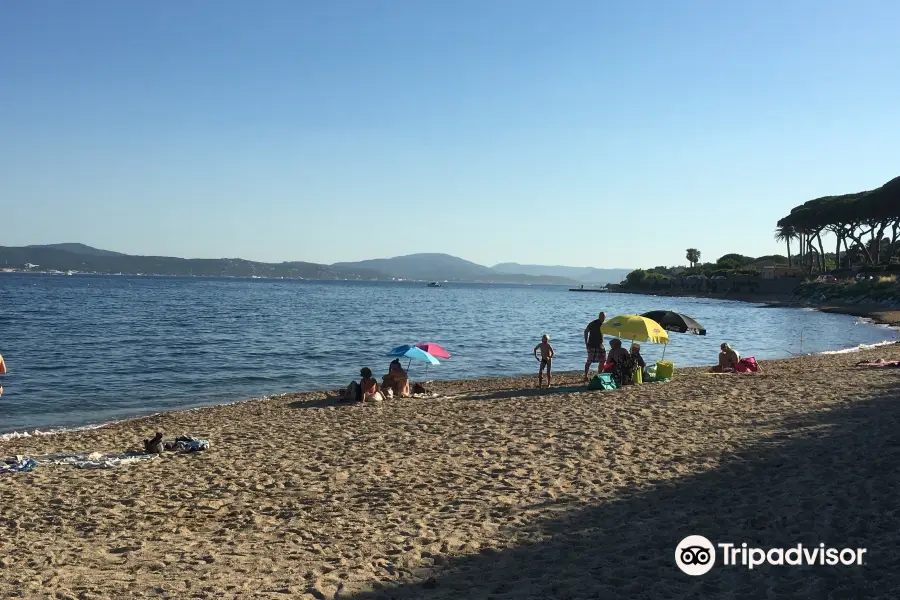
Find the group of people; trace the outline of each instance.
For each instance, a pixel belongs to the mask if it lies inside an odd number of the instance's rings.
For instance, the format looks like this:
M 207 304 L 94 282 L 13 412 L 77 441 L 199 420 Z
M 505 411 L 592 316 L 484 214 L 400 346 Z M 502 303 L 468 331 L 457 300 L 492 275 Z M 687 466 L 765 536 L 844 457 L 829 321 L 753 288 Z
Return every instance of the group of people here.
M 584 330 L 584 339 L 587 351 L 587 358 L 584 369 L 584 382 L 588 382 L 592 365 L 597 363 L 599 372 L 609 373 L 618 386 L 627 385 L 634 382 L 636 370 L 640 372 L 643 379 L 647 365 L 640 352 L 640 345 L 634 342 L 627 350 L 620 339 L 611 339 L 610 344 L 610 352 L 606 351 L 602 329 L 606 316 L 602 311 L 596 319 L 590 322 Z M 549 342 L 551 336 L 544 334 L 539 344 L 535 346 L 533 352 L 535 359 L 540 362 L 538 382 L 538 387 L 543 387 L 543 374 L 546 369 L 548 388 L 551 384 L 552 359 L 556 354 Z
M 403 368 L 399 359 L 394 359 L 389 366 L 388 373 L 382 377 L 382 381 L 380 385 L 369 368 L 365 367 L 360 370 L 360 380 L 351 382 L 342 396 L 342 400 L 363 402 L 372 401 L 378 401 L 394 397 L 410 397 L 413 391 L 406 372 Z
M 584 367 L 584 382 L 588 382 L 593 364 L 598 364 L 598 372 L 608 373 L 619 387 L 634 383 L 639 376 L 641 381 L 647 378 L 646 362 L 642 356 L 640 344 L 634 342 L 627 350 L 620 339 L 610 339 L 610 349 L 607 354 L 602 328 L 607 315 L 601 311 L 596 319 L 590 322 L 584 330 L 584 339 L 587 355 Z M 758 368 L 753 358 L 743 359 L 737 351 L 730 347 L 726 342 L 720 346 L 719 363 L 710 370 L 714 372 L 757 372 Z M 555 352 L 549 342 L 550 336 L 545 334 L 540 342 L 534 349 L 534 356 L 540 363 L 538 381 L 538 387 L 543 387 L 543 374 L 546 369 L 548 388 L 550 384 L 552 362 Z
M 610 339 L 610 349 L 607 353 L 602 327 L 606 318 L 605 312 L 600 312 L 597 319 L 590 322 L 584 330 L 584 339 L 587 355 L 584 367 L 584 382 L 589 383 L 591 369 L 594 364 L 598 364 L 598 372 L 609 374 L 618 387 L 642 381 L 647 378 L 647 364 L 641 354 L 641 345 L 633 342 L 627 350 L 620 339 Z M 383 378 L 380 386 L 369 368 L 360 369 L 360 380 L 351 382 L 342 399 L 362 402 L 393 397 L 409 397 L 415 390 L 411 389 L 407 375 L 399 360 L 395 359 L 390 364 L 388 372 Z M 752 358 L 742 359 L 739 353 L 726 343 L 722 343 L 718 364 L 712 368 L 712 372 L 736 372 L 757 371 L 758 367 Z M 543 387 L 544 375 L 546 371 L 547 387 L 551 386 L 552 366 L 555 351 L 550 343 L 550 335 L 544 334 L 533 350 L 533 356 L 539 362 L 538 387 Z

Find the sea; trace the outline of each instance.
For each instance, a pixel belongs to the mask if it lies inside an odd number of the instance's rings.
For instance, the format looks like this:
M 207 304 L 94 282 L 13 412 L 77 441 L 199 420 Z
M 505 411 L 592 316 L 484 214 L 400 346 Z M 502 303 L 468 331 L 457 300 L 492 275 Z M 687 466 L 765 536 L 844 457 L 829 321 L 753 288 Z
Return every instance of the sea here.
M 8 374 L 0 378 L 0 434 L 88 427 L 126 418 L 292 392 L 343 388 L 367 365 L 379 376 L 387 371 L 390 349 L 402 344 L 436 342 L 453 356 L 432 367 L 415 361 L 409 366 L 412 381 L 525 375 L 538 370 L 531 349 L 548 333 L 556 352 L 554 371 L 580 370 L 584 363 L 583 328 L 603 310 L 609 316 L 661 309 L 688 314 L 707 328 L 707 336 L 671 333 L 668 346 L 643 344 L 643 354 L 649 362 L 664 357 L 679 366 L 714 365 L 721 342 L 728 342 L 745 356 L 768 359 L 813 353 L 846 351 L 896 341 L 897 331 L 856 317 L 794 308 L 769 308 L 744 302 L 607 293 L 573 293 L 565 287 L 447 283 L 437 289 L 411 282 L 372 282 L 20 274 L 0 273 L 0 352 L 7 362 Z

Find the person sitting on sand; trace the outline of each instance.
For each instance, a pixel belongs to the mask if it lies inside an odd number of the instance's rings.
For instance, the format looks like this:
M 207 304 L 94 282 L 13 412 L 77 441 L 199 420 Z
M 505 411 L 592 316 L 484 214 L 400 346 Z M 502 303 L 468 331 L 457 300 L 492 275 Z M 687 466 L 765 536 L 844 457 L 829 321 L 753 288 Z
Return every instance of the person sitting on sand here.
M 363 402 L 373 400 L 382 400 L 383 396 L 379 390 L 378 382 L 374 378 L 370 369 L 367 367 L 361 369 L 360 374 L 361 378 L 359 382 L 354 381 L 350 383 L 343 397 L 344 400 Z
M 538 387 L 542 388 L 543 373 L 546 366 L 547 375 L 548 389 L 551 385 L 551 370 L 552 362 L 555 352 L 549 342 L 550 336 L 544 333 L 539 344 L 534 347 L 533 352 L 535 359 L 540 362 L 539 373 L 539 383 Z M 540 359 L 538 356 L 538 349 L 541 353 Z
M 143 441 L 144 451 L 147 454 L 163 454 L 163 436 L 162 432 L 157 432 L 155 436 L 150 439 L 146 439 Z
M 411 395 L 410 385 L 407 374 L 403 368 L 399 359 L 394 359 L 389 366 L 389 372 L 382 378 L 382 390 L 387 394 L 389 390 L 393 395 L 405 398 Z
M 720 345 L 720 351 L 717 365 L 710 370 L 713 372 L 718 372 L 722 373 L 734 371 L 741 359 L 739 353 L 730 347 L 726 342 Z
M 610 350 L 607 357 L 607 363 L 612 363 L 608 370 L 611 374 L 612 378 L 619 387 L 633 383 L 633 362 L 631 354 L 624 348 L 620 339 L 613 339 L 610 343 Z
M 642 357 L 640 353 L 640 344 L 636 343 L 632 343 L 630 350 L 631 357 L 633 361 L 641 370 L 641 379 L 644 380 L 646 373 L 646 362 Z

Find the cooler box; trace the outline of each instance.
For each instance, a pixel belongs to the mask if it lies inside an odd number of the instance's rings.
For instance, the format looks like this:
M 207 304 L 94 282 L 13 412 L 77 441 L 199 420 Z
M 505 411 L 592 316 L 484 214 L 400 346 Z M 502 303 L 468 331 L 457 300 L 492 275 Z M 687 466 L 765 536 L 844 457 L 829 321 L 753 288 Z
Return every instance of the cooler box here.
M 656 379 L 672 379 L 674 374 L 674 363 L 669 361 L 657 361 L 656 366 Z

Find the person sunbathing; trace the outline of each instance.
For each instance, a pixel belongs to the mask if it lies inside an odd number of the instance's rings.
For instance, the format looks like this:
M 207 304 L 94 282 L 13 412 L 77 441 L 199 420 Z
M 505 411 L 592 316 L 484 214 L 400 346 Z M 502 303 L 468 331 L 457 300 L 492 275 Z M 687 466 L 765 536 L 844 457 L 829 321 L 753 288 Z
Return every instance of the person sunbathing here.
M 711 369 L 712 372 L 718 372 L 722 373 L 727 372 L 734 372 L 741 360 L 740 354 L 729 346 L 726 342 L 720 345 L 720 351 L 718 360 L 718 364 Z
M 375 400 L 382 400 L 383 396 L 379 390 L 378 382 L 372 375 L 372 371 L 367 367 L 361 369 L 360 374 L 361 378 L 359 382 L 354 381 L 349 384 L 342 398 L 343 400 L 364 402 Z
M 871 367 L 891 367 L 900 368 L 900 360 L 886 360 L 881 358 L 875 361 L 861 361 L 855 364 L 858 366 Z
M 388 373 L 382 378 L 382 390 L 387 393 L 389 389 L 394 396 L 406 398 L 410 396 L 411 392 L 408 377 L 399 360 L 395 359 L 390 364 Z

